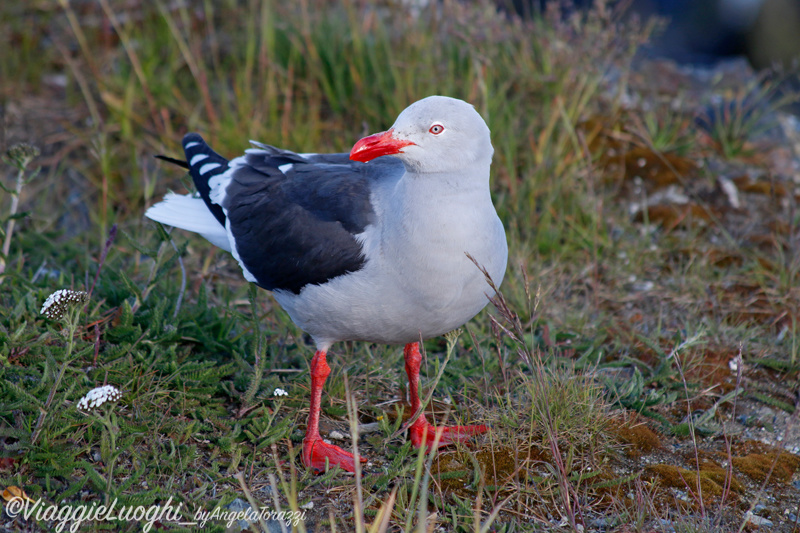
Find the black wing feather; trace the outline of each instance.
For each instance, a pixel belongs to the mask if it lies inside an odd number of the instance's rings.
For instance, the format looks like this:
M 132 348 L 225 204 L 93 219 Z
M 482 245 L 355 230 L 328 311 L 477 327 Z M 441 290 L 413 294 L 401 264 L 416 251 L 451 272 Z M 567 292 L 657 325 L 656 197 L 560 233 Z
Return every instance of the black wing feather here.
M 366 261 L 361 244 L 355 237 L 376 219 L 370 200 L 372 181 L 378 176 L 391 175 L 403 167 L 400 162 L 371 162 L 370 166 L 350 161 L 347 154 L 302 157 L 292 152 L 273 149 L 247 154 L 244 165 L 231 169 L 232 179 L 226 190 L 225 206 L 240 259 L 262 287 L 269 290 L 285 290 L 298 294 L 306 285 L 324 283 L 336 277 L 362 269 Z M 292 163 L 292 168 L 282 172 L 277 167 Z M 380 165 L 384 172 L 375 172 Z M 322 163 L 335 160 L 338 164 Z
M 403 175 L 402 163 L 393 158 L 379 158 L 368 165 L 351 161 L 348 154 L 312 154 L 303 156 L 265 144 L 253 143 L 259 149 L 247 151 L 242 165 L 230 166 L 227 160 L 212 150 L 197 133 L 189 133 L 182 139 L 187 162 L 163 156 L 159 158 L 188 168 L 198 192 L 209 209 L 223 226 L 229 221 L 239 259 L 255 278 L 258 285 L 269 290 L 285 290 L 297 294 L 307 285 L 324 283 L 336 277 L 361 269 L 366 261 L 361 244 L 355 237 L 376 219 L 370 200 L 372 181 Z M 211 201 L 209 179 L 229 172 L 231 179 L 225 190 L 223 207 Z M 218 163 L 218 167 L 201 171 L 208 163 Z M 284 173 L 280 167 L 292 164 Z
M 198 133 L 188 133 L 184 137 L 182 142 L 186 159 L 189 165 L 189 171 L 198 192 L 208 208 L 220 223 L 225 227 L 226 219 L 223 209 L 218 205 L 212 202 L 210 198 L 210 191 L 209 180 L 213 177 L 223 173 L 228 170 L 228 160 L 213 151 Z M 216 168 L 201 174 L 200 170 L 208 163 L 216 163 L 220 165 Z M 205 155 L 206 157 L 194 164 L 191 163 L 197 155 Z

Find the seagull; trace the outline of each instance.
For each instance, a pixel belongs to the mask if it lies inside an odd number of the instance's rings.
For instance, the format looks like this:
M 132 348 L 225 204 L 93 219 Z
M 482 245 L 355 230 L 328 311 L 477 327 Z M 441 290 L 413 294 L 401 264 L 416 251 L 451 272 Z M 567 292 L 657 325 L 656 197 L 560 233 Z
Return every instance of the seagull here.
M 499 287 L 506 271 L 508 252 L 505 231 L 490 197 L 490 168 L 493 152 L 488 126 L 471 104 L 445 96 L 429 96 L 406 107 L 389 130 L 360 139 L 349 153 L 319 154 L 296 153 L 253 141 L 243 156 L 228 160 L 214 152 L 198 133 L 189 133 L 182 139 L 186 161 L 160 157 L 189 169 L 198 195 L 169 194 L 145 213 L 146 218 L 195 233 L 234 255 L 246 279 L 271 292 L 296 325 L 311 336 L 317 348 L 310 364 L 311 401 L 302 457 L 306 466 L 321 471 L 334 464 L 349 472 L 355 471 L 354 455 L 321 439 L 319 428 L 322 388 L 330 372 L 325 356 L 334 342 L 349 341 L 403 345 L 412 411 L 420 414 L 407 430 L 414 446 L 432 448 L 435 432 L 440 432 L 439 447 L 461 442 L 488 429 L 484 425 L 434 427 L 427 421 L 419 399 L 420 340 L 437 337 L 463 325 L 482 310 L 494 294 L 479 264 Z

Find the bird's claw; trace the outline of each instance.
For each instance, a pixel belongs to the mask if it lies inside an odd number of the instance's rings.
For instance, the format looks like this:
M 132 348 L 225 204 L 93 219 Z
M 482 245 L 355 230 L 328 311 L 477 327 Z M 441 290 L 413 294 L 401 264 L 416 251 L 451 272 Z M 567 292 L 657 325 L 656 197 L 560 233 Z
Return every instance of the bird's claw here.
M 430 424 L 425 419 L 419 418 L 409 429 L 409 434 L 413 445 L 418 448 L 425 445 L 427 450 L 430 452 L 438 431 L 442 433 L 437 444 L 439 448 L 453 444 L 466 442 L 470 437 L 487 431 L 488 427 L 484 425 L 452 426 L 444 426 L 436 427 Z
M 335 445 L 329 444 L 320 439 L 303 440 L 303 461 L 306 466 L 323 473 L 326 469 L 326 457 L 329 467 L 337 466 L 351 473 L 355 472 L 355 463 L 353 454 L 350 453 Z M 366 459 L 362 457 L 359 462 L 365 463 Z

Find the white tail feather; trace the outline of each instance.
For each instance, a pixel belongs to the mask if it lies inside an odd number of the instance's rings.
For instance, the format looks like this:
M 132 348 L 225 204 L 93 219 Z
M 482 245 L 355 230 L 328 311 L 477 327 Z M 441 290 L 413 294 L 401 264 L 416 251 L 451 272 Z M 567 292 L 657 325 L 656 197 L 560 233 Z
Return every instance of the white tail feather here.
M 231 250 L 230 244 L 226 229 L 219 222 L 209 210 L 202 199 L 193 197 L 189 195 L 181 195 L 170 193 L 165 196 L 163 201 L 152 206 L 146 211 L 145 216 L 155 221 L 199 234 L 216 246 L 227 251 Z

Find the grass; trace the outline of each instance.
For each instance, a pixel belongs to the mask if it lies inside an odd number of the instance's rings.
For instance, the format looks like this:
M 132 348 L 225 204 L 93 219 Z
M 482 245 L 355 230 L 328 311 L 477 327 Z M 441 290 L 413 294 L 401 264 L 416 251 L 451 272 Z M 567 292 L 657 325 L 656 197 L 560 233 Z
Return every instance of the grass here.
M 247 507 L 303 514 L 296 529 L 343 531 L 575 531 L 726 531 L 747 527 L 748 509 L 783 531 L 799 530 L 783 513 L 799 495 L 788 480 L 797 469 L 793 456 L 797 365 L 797 214 L 789 163 L 799 156 L 789 143 L 764 134 L 764 124 L 783 119 L 769 86 L 724 81 L 701 95 L 670 91 L 632 59 L 657 23 L 638 24 L 607 5 L 565 16 L 555 8 L 532 20 L 518 20 L 482 3 L 444 2 L 417 15 L 393 4 L 258 1 L 134 6 L 103 0 L 95 5 L 48 0 L 30 7 L 0 6 L 0 66 L 3 152 L 22 140 L 42 148 L 40 158 L 4 167 L 0 226 L 4 227 L 0 301 L 0 486 L 64 506 L 118 501 L 121 507 L 180 501 L 184 517 Z M 238 155 L 251 138 L 299 151 L 345 151 L 363 134 L 384 129 L 408 103 L 437 92 L 471 101 L 489 122 L 495 148 L 492 192 L 509 236 L 511 255 L 501 297 L 456 337 L 426 341 L 422 388 L 436 422 L 486 423 L 491 430 L 472 445 L 426 455 L 412 448 L 401 431 L 407 412 L 401 349 L 345 342 L 334 347 L 323 403 L 323 434 L 358 435 L 356 451 L 372 461 L 355 476 L 309 473 L 299 461 L 309 391 L 307 365 L 314 347 L 267 294 L 245 284 L 234 260 L 200 239 L 151 225 L 141 213 L 168 190 L 186 191 L 186 177 L 152 159 L 157 152 L 177 156 L 182 133 L 200 130 L 222 155 Z M 39 314 L 47 295 L 65 287 L 92 295 L 70 326 Z M 88 389 L 112 384 L 124 393 L 112 411 L 83 414 L 75 405 Z M 140 530 L 141 522 L 84 523 L 86 529 Z M 703 488 L 718 486 L 719 471 L 733 488 L 725 498 Z M 732 183 L 741 205 L 732 208 L 719 177 Z M 209 520 L 208 530 L 225 530 L 225 520 Z M 54 521 L 38 520 L 33 530 L 53 529 Z M 739 375 L 728 367 L 741 354 Z M 176 519 L 161 525 L 180 531 Z

